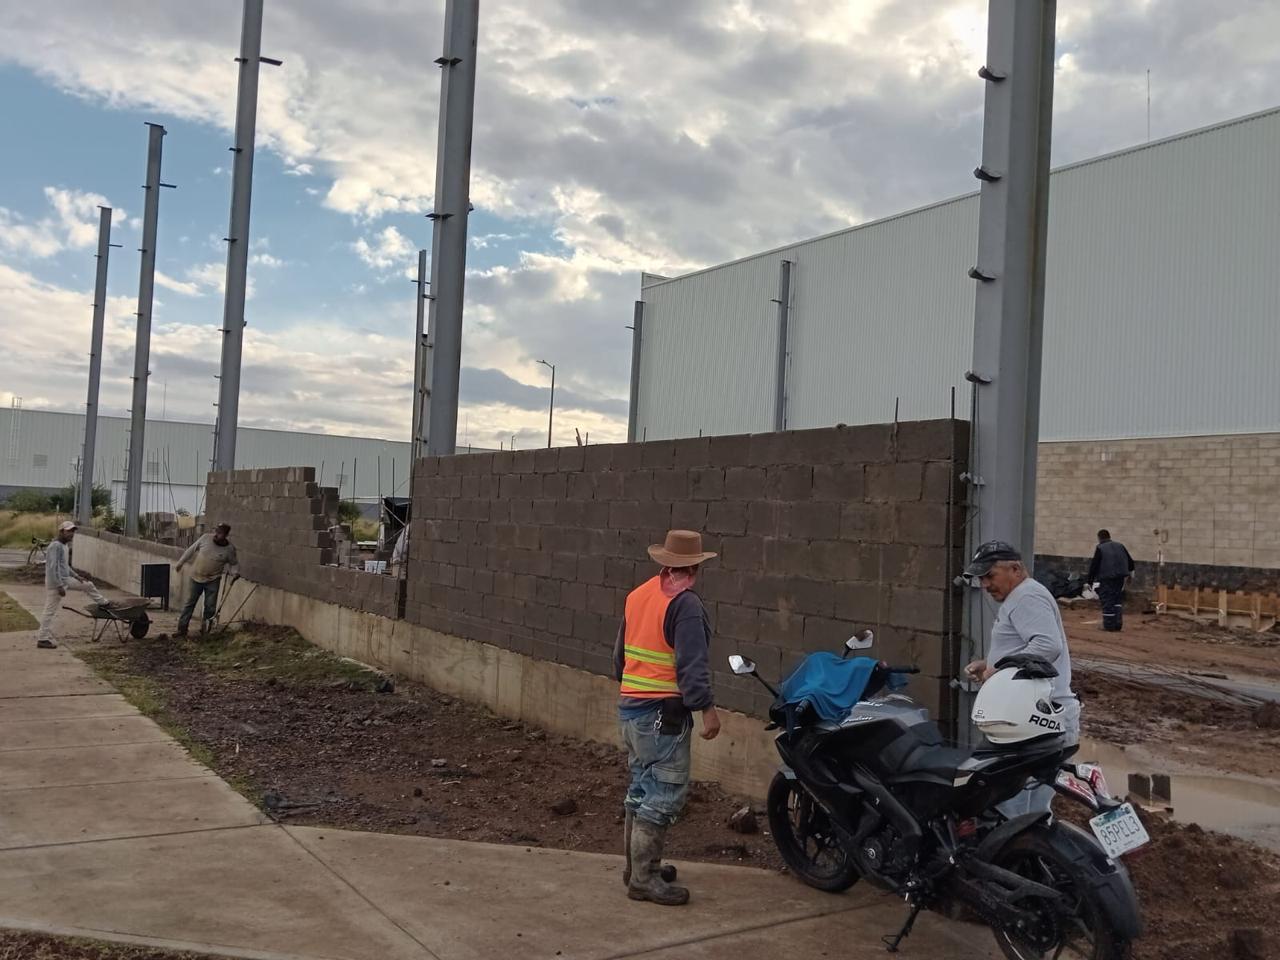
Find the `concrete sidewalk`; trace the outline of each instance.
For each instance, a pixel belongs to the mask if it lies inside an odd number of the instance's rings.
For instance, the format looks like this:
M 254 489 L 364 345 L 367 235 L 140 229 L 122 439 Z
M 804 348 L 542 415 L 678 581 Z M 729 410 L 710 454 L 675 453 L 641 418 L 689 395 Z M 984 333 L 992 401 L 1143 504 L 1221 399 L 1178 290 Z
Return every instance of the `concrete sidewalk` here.
M 0 634 L 0 925 L 232 956 L 305 960 L 476 960 L 494 957 L 745 959 L 785 956 L 867 958 L 883 956 L 882 935 L 893 932 L 905 917 L 901 903 L 866 891 L 824 896 L 787 877 L 755 869 L 681 863 L 696 900 L 689 908 L 664 908 L 628 901 L 620 885 L 621 858 L 604 855 L 275 825 L 93 674 L 68 648 L 38 652 L 32 632 Z M 997 956 L 989 934 L 925 915 L 904 949 L 905 956 L 973 960 Z M 72 648 L 88 637 L 89 623 L 64 611 L 56 627 Z M 5 584 L 0 587 L 33 612 L 43 605 L 43 588 Z

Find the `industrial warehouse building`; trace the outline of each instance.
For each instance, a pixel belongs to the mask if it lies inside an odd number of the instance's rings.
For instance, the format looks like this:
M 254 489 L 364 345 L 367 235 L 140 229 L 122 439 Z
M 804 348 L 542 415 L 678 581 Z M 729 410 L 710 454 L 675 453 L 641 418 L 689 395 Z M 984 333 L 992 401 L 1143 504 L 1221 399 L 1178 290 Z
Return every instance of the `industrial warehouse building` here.
M 237 459 L 239 469 L 313 465 L 322 484 L 339 488 L 341 498 L 373 506 L 380 496 L 408 495 L 410 450 L 406 442 L 241 427 L 237 436 Z M 14 407 L 0 410 L 0 503 L 18 489 L 54 491 L 77 481 L 85 431 L 85 415 Z M 207 475 L 212 453 L 212 425 L 199 423 L 151 420 L 146 423 L 141 502 L 142 513 L 202 513 Z M 128 445 L 129 419 L 99 416 L 94 473 L 94 484 L 111 489 L 115 511 L 123 512 Z
M 1051 175 L 1036 537 L 1039 555 L 1089 556 L 1098 527 L 1107 526 L 1140 560 L 1280 570 L 1280 211 L 1280 108 L 1057 169 Z M 979 204 L 976 193 L 672 279 L 644 275 L 631 428 L 636 440 L 769 431 L 780 409 L 787 429 L 948 417 L 970 417 L 974 280 Z M 780 282 L 785 260 L 790 274 L 785 359 L 779 372 Z

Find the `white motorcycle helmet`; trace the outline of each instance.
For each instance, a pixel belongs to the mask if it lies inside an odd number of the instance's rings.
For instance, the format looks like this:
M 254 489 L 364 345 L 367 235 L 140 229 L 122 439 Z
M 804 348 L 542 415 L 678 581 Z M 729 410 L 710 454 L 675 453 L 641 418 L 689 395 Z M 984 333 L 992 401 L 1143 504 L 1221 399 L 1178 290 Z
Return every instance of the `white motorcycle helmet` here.
M 993 744 L 1014 744 L 1051 734 L 1061 734 L 1066 732 L 1062 722 L 1063 706 L 1052 700 L 1052 676 L 1056 676 L 1056 670 L 1040 658 L 1026 658 L 1039 662 L 1048 668 L 1049 677 L 1044 675 L 1046 671 L 1021 663 L 1004 666 L 1008 661 L 1002 661 L 997 672 L 982 685 L 975 700 L 971 717 L 980 732 Z

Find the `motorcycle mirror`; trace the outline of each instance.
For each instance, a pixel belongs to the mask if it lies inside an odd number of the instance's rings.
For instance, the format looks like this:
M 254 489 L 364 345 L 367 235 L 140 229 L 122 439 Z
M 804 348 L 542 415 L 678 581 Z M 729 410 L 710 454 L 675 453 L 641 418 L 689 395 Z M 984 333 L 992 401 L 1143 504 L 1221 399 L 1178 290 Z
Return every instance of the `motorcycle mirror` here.
M 852 635 L 846 642 L 845 645 L 848 650 L 859 650 L 868 649 L 872 647 L 874 643 L 874 634 L 872 630 L 868 629 L 859 634 Z
M 756 669 L 754 662 L 738 654 L 732 654 L 728 659 L 732 672 L 738 675 L 750 675 L 755 673 Z

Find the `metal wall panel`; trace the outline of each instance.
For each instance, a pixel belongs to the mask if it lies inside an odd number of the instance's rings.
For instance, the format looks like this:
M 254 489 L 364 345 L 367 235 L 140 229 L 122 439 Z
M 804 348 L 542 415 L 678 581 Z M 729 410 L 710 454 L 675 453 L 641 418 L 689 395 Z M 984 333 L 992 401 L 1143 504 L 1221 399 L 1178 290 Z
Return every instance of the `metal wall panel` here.
M 324 467 L 323 483 L 337 486 L 340 472 L 343 476 L 341 487 L 343 497 L 372 498 L 393 493 L 391 479 L 393 461 L 399 496 L 408 494 L 410 445 L 406 442 L 242 428 L 238 431 L 237 458 L 242 468 L 306 466 Z M 11 409 L 0 409 L 0 486 L 57 488 L 72 482 L 83 441 L 84 415 L 28 409 L 18 412 L 16 430 Z M 147 421 L 142 478 L 152 496 L 142 504 L 144 511 L 168 511 L 173 509 L 161 487 L 204 486 L 212 450 L 212 427 L 206 424 L 171 421 Z M 122 417 L 99 417 L 94 483 L 109 487 L 125 478 L 129 422 Z
M 641 359 L 637 440 L 762 431 L 772 429 L 777 338 L 776 303 L 779 255 L 722 267 L 692 283 L 674 282 L 647 287 L 644 292 L 645 307 Z
M 1280 353 L 1280 176 L 1280 109 L 1056 170 L 1051 180 L 1041 439 L 1061 440 L 1267 432 L 1280 430 L 1280 386 L 1273 368 Z M 668 281 L 646 281 L 642 294 L 647 304 L 639 425 L 651 438 L 770 429 L 777 262 L 793 258 L 789 426 L 891 421 L 897 400 L 902 420 L 947 416 L 954 385 L 961 417 L 967 415 L 969 389 L 962 376 L 972 363 L 973 282 L 966 277 L 977 241 L 977 194 Z

